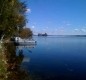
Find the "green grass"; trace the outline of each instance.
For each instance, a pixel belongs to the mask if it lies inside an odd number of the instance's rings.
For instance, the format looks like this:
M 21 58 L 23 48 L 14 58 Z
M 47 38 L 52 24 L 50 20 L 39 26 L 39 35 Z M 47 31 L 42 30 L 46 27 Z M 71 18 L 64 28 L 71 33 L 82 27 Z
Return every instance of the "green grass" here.
M 7 71 L 6 68 L 5 57 L 3 53 L 3 48 L 1 42 L 0 44 L 0 80 L 5 80 L 5 76 Z

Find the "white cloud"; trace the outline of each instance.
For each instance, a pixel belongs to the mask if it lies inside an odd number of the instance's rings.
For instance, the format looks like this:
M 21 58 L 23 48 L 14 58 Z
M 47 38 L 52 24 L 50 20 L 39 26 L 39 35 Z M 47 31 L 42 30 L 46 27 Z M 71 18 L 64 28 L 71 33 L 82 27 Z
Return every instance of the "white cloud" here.
M 81 28 L 83 29 L 73 29 L 76 31 L 82 32 L 86 32 L 86 28 Z
M 58 29 L 55 29 L 55 31 L 58 31 Z
M 75 31 L 79 31 L 79 29 L 74 29 Z
M 35 27 L 36 26 L 32 26 L 33 30 Z
M 31 9 L 29 8 L 27 8 L 26 11 L 26 13 L 31 13 Z
M 68 23 L 65 25 L 69 26 L 72 24 Z
M 45 27 L 48 29 L 50 27 Z
M 46 31 L 46 28 L 44 28 L 43 31 Z
M 86 32 L 86 29 L 82 28 L 84 29 L 81 29 L 81 31 Z
M 67 25 L 71 25 L 69 21 L 63 21 L 63 24 Z

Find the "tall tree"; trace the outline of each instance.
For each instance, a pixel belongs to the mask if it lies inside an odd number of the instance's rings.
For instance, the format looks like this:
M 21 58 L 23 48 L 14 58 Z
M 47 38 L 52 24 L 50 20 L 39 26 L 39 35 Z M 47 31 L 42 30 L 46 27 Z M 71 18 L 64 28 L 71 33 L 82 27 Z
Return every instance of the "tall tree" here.
M 1 39 L 10 37 L 14 34 L 16 34 L 14 33 L 18 31 L 18 29 L 22 29 L 26 23 L 25 15 L 26 7 L 25 3 L 20 1 L 21 0 L 0 0 L 0 37 L 3 38 Z
M 30 28 L 25 28 L 22 30 L 21 31 L 19 35 L 21 38 L 27 38 L 25 39 L 30 38 L 31 38 L 33 34 Z

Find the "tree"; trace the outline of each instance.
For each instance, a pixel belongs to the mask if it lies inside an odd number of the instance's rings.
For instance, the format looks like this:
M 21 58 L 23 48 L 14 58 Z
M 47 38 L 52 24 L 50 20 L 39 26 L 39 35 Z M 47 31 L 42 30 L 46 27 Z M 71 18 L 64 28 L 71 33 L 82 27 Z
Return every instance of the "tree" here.
M 18 31 L 18 27 L 20 29 L 23 29 L 24 25 L 25 27 L 26 22 L 25 15 L 26 7 L 25 3 L 20 1 L 21 0 L 0 0 L 0 38 L 3 38 L 1 39 L 11 37 L 13 35 Z
M 20 37 L 23 38 L 28 38 L 32 37 L 33 34 L 30 28 L 25 28 L 22 30 L 21 31 L 19 34 Z

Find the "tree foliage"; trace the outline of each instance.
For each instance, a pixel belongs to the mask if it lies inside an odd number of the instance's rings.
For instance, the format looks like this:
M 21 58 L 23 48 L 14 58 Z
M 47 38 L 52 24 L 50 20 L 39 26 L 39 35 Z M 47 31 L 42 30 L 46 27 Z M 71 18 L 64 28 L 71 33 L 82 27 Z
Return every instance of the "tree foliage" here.
M 26 23 L 25 15 L 26 7 L 25 3 L 20 1 L 21 0 L 0 0 L 0 36 L 1 38 L 4 34 L 4 38 L 10 37 L 18 31 L 18 27 L 20 29 L 23 29 L 23 27 Z
M 30 38 L 33 34 L 30 28 L 25 28 L 20 32 L 19 36 L 22 38 Z

